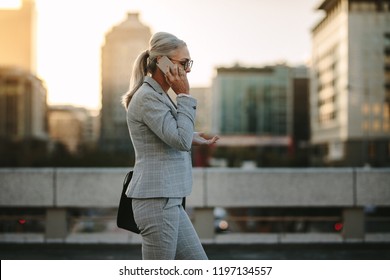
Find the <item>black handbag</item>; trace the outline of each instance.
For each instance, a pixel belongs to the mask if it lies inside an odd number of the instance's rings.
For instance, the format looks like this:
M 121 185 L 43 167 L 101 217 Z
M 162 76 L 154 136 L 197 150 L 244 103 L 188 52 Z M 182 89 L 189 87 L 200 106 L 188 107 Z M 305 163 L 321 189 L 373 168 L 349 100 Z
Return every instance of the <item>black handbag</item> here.
M 117 225 L 118 227 L 132 232 L 137 234 L 141 233 L 134 219 L 134 216 L 132 208 L 132 198 L 126 196 L 126 191 L 129 184 L 131 180 L 133 175 L 133 171 L 129 171 L 124 178 L 122 191 L 118 208 L 117 217 Z M 184 197 L 182 201 L 182 207 L 185 209 L 186 198 Z
M 132 208 L 132 198 L 128 197 L 127 197 L 125 193 L 130 182 L 132 178 L 133 172 L 134 171 L 129 171 L 126 175 L 123 182 L 123 186 L 121 195 L 117 214 L 117 226 L 120 228 L 139 234 L 140 232 L 136 223 L 134 219 L 134 216 Z

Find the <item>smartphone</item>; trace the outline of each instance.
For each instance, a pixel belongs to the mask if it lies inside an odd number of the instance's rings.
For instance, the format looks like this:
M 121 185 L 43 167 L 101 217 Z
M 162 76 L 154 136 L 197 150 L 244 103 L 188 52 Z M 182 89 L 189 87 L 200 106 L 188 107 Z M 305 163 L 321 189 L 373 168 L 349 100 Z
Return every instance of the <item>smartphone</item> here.
M 167 56 L 162 56 L 164 57 L 161 57 L 157 64 L 157 66 L 161 69 L 164 74 L 168 73 L 167 72 L 167 68 L 169 65 L 169 69 L 173 69 L 174 65 L 171 61 Z

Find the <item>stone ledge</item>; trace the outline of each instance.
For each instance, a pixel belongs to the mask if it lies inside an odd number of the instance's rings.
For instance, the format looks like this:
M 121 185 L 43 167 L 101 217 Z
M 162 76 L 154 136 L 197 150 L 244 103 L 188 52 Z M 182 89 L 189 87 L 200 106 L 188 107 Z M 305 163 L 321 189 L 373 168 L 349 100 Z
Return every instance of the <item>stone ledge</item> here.
M 207 244 L 225 245 L 228 244 L 311 244 L 358 243 L 390 243 L 390 233 L 374 233 L 366 234 L 364 240 L 356 240 L 352 242 L 343 240 L 341 234 L 325 233 L 280 234 L 238 233 L 217 234 L 214 239 L 201 239 L 202 243 Z M 45 240 L 44 234 L 34 234 L 30 233 L 24 234 L 20 234 L 4 233 L 0 234 L 0 243 L 19 243 L 23 244 L 34 243 L 48 243 L 71 244 L 141 244 L 142 240 L 140 235 L 124 232 L 106 233 L 72 233 L 67 238 L 60 240 Z

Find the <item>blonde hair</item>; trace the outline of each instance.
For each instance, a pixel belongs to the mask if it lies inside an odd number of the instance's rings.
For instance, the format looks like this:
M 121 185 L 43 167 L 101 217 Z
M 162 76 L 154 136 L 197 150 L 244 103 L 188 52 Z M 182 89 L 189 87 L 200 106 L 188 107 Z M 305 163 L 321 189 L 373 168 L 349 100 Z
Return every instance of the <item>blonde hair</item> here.
M 130 81 L 129 91 L 122 96 L 122 104 L 127 108 L 133 95 L 141 86 L 143 84 L 144 78 L 148 73 L 154 73 L 157 67 L 156 60 L 158 56 L 168 56 L 172 54 L 175 50 L 183 46 L 186 46 L 186 43 L 175 36 L 169 33 L 163 32 L 158 32 L 153 35 L 150 40 L 149 45 L 149 49 L 144 51 L 139 55 L 134 63 L 133 68 L 132 75 Z

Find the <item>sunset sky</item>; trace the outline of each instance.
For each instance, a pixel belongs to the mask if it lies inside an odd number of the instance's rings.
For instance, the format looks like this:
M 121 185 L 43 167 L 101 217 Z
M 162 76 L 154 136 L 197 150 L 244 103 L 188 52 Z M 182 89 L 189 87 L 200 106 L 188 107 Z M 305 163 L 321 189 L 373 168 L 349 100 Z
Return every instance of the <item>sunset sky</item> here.
M 141 21 L 150 27 L 152 32 L 165 31 L 172 33 L 187 42 L 194 64 L 189 80 L 192 86 L 210 86 L 216 66 L 231 66 L 237 62 L 246 66 L 261 66 L 285 61 L 290 65 L 303 64 L 309 60 L 311 49 L 311 37 L 310 30 L 323 14 L 315 9 L 322 1 L 316 0 L 195 0 L 80 0 L 36 0 L 37 16 L 37 68 L 38 76 L 45 81 L 49 93 L 48 102 L 52 104 L 71 104 L 96 109 L 101 107 L 100 62 L 101 49 L 105 35 L 112 27 L 125 19 L 128 12 L 139 12 Z M 0 0 L 0 7 L 11 2 L 20 2 L 15 0 Z

